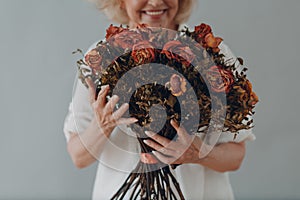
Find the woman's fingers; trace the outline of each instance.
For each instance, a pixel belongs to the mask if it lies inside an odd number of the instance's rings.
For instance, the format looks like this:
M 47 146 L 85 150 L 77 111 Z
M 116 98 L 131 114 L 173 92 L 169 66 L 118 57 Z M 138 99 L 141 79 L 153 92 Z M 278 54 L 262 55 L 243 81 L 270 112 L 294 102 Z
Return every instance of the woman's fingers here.
M 90 79 L 89 77 L 85 79 L 85 83 L 86 82 L 88 86 L 89 96 L 89 100 L 92 105 L 96 100 L 96 95 L 95 86 L 91 78 Z
M 121 118 L 125 113 L 128 109 L 129 108 L 129 104 L 128 103 L 124 103 L 121 107 L 112 114 L 113 119 L 115 120 L 117 125 L 119 125 L 123 124 L 128 125 L 134 123 L 138 121 L 136 118 Z
M 134 123 L 138 121 L 136 118 L 118 118 L 120 119 L 116 120 L 116 125 L 129 125 Z
M 120 124 L 124 124 L 128 125 L 137 122 L 138 120 L 134 118 L 121 118 L 127 110 L 128 110 L 129 106 L 128 104 L 123 104 L 119 109 L 114 112 L 114 109 L 119 100 L 118 96 L 114 95 L 109 99 L 107 103 L 106 102 L 106 98 L 108 94 L 109 90 L 109 85 L 104 85 L 106 86 L 102 86 L 97 98 L 93 105 L 98 117 L 98 121 L 102 124 L 106 124 L 110 126 L 115 126 Z
M 105 86 L 101 86 L 101 89 L 98 94 L 97 101 L 98 106 L 99 106 L 103 107 L 106 103 L 106 97 L 109 91 L 109 85 L 103 85 Z
M 129 104 L 128 103 L 124 103 L 120 108 L 113 113 L 113 116 L 115 120 L 117 120 L 123 116 L 128 109 L 129 108 Z
M 177 122 L 173 119 L 171 120 L 171 124 L 178 133 L 179 130 L 179 126 Z
M 165 155 L 170 156 L 174 156 L 176 152 L 173 152 L 175 151 L 167 148 L 166 148 L 159 144 L 149 139 L 145 139 L 147 140 L 144 140 L 145 145 L 146 144 L 155 150 Z
M 108 114 L 112 114 L 116 105 L 119 100 L 119 97 L 115 95 L 113 95 L 109 100 L 105 106 L 103 110 L 104 113 Z
M 168 139 L 164 137 L 149 131 L 147 131 L 145 132 L 147 136 L 148 136 L 161 145 L 165 147 L 169 146 L 171 143 L 172 142 Z
M 174 164 L 174 163 L 176 160 L 176 158 L 172 157 L 166 156 L 163 154 L 159 152 L 155 151 L 151 152 L 162 162 L 166 164 Z
M 171 123 L 171 124 L 177 132 L 178 136 L 178 139 L 182 139 L 185 142 L 189 141 L 190 138 L 188 134 L 184 128 L 178 125 L 178 123 L 174 120 L 172 118 Z

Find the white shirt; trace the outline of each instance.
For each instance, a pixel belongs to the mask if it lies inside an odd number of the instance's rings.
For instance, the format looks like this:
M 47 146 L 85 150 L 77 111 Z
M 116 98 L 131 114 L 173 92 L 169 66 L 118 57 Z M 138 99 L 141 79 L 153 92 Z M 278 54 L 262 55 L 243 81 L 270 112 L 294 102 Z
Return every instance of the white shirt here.
M 106 200 L 111 198 L 117 191 L 134 168 L 139 160 L 139 145 L 136 139 L 129 133 L 127 134 L 118 127 L 116 127 L 111 134 L 110 139 L 105 145 L 105 147 L 100 157 L 93 192 L 93 200 Z M 179 166 L 175 170 L 171 170 L 179 183 L 182 191 L 187 200 L 214 200 L 223 199 L 230 200 L 234 199 L 233 193 L 229 179 L 228 173 L 220 173 L 197 164 L 184 164 Z M 66 117 L 64 125 L 64 131 L 67 141 L 70 139 L 70 132 L 74 132 L 82 134 L 93 118 L 93 112 L 88 99 L 88 91 L 81 81 L 77 81 L 72 101 L 69 106 L 69 111 Z M 222 133 L 217 143 L 238 142 L 249 140 L 255 140 L 255 137 L 251 130 L 241 130 L 234 141 L 233 138 L 235 134 L 229 133 Z M 224 55 L 228 58 L 235 58 L 229 48 L 222 42 L 219 47 Z M 130 191 L 124 199 L 129 199 Z M 90 48 L 90 49 L 94 48 L 96 43 Z

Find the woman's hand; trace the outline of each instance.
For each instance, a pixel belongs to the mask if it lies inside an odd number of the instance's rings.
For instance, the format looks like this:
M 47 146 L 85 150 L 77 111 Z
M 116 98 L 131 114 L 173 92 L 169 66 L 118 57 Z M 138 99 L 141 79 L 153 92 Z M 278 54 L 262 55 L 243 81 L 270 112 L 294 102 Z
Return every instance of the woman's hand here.
M 128 108 L 128 104 L 122 105 L 119 109 L 114 112 L 114 108 L 119 99 L 117 96 L 112 97 L 107 103 L 106 98 L 109 90 L 109 86 L 103 86 L 96 99 L 96 90 L 94 85 L 91 79 L 87 78 L 86 81 L 89 87 L 89 97 L 94 113 L 95 117 L 94 118 L 84 132 L 79 137 L 79 133 L 72 133 L 69 140 L 68 145 L 68 151 L 75 165 L 79 168 L 83 168 L 88 166 L 97 160 L 103 150 L 104 146 L 112 131 L 117 125 L 122 124 L 130 124 L 138 121 L 134 118 L 121 118 Z
M 155 133 L 149 132 L 146 133 L 152 140 L 149 139 L 144 141 L 149 146 L 156 150 L 153 154 L 162 162 L 168 164 L 196 163 L 209 168 L 216 171 L 221 172 L 234 171 L 238 169 L 241 165 L 245 155 L 245 142 L 236 143 L 234 142 L 222 143 L 215 146 L 211 146 L 203 143 L 199 137 L 194 137 L 188 134 L 184 128 L 180 127 L 173 121 L 171 121 L 171 125 L 176 129 L 178 135 L 178 139 L 176 141 L 172 141 Z
M 119 97 L 115 95 L 111 96 L 113 97 L 107 102 L 106 97 L 109 91 L 109 85 L 102 86 L 97 98 L 96 97 L 96 89 L 91 79 L 87 77 L 86 82 L 89 87 L 89 98 L 95 115 L 95 119 L 99 127 L 106 136 L 108 137 L 112 131 L 117 125 L 124 124 L 128 125 L 137 122 L 138 120 L 134 118 L 122 118 L 123 114 L 127 111 L 129 107 L 128 103 L 123 104 L 119 109 L 114 112 L 114 109 L 116 105 L 119 100 Z
M 152 132 L 145 132 L 153 140 L 147 139 L 149 140 L 144 140 L 145 144 L 146 144 L 156 150 L 152 153 L 162 162 L 168 164 L 173 164 L 194 163 L 198 163 L 201 157 L 199 153 L 202 143 L 201 138 L 189 135 L 183 127 L 179 127 L 177 123 L 173 120 L 171 120 L 171 124 L 175 129 L 177 131 L 178 137 L 175 142 Z

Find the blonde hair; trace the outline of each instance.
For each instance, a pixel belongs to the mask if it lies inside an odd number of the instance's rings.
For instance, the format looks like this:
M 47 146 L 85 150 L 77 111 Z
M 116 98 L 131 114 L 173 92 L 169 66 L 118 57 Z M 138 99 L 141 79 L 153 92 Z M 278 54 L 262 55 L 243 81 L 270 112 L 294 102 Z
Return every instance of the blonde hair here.
M 96 0 L 96 4 L 99 9 L 105 13 L 108 18 L 118 23 L 123 24 L 128 24 L 129 20 L 127 13 L 124 9 L 121 8 L 121 4 L 122 0 Z M 197 1 L 198 0 L 178 0 L 179 4 L 179 9 L 175 19 L 176 24 L 181 24 L 187 21 L 189 18 L 191 14 L 192 9 L 195 5 Z

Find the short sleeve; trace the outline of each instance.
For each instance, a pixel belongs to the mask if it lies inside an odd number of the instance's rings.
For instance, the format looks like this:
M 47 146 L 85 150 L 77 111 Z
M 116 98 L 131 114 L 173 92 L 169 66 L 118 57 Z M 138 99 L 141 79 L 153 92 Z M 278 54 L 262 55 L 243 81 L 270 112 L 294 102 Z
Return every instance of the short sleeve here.
M 84 85 L 82 82 L 77 79 L 76 78 L 74 91 L 73 93 L 72 100 L 69 105 L 68 112 L 67 114 L 64 122 L 64 126 L 63 130 L 67 141 L 69 141 L 71 134 L 72 133 L 76 133 L 80 134 L 84 132 L 84 131 L 88 126 L 93 118 L 93 112 L 91 106 L 89 102 L 89 95 L 88 90 Z M 92 45 L 91 45 L 87 52 L 96 47 L 97 42 L 96 42 Z
M 76 133 L 80 134 L 83 133 L 86 128 L 87 128 L 93 117 L 93 112 L 90 104 L 88 100 L 88 89 L 83 85 L 81 81 L 77 81 L 77 82 L 74 94 L 71 102 L 69 105 L 68 113 L 65 119 L 64 126 L 64 133 L 67 140 L 68 142 L 72 133 Z
M 237 133 L 236 134 L 231 132 L 222 132 L 218 140 L 218 143 L 223 143 L 232 142 L 239 143 L 245 141 L 254 141 L 256 138 L 254 134 L 252 133 L 252 129 L 248 129 L 250 130 L 241 130 Z

